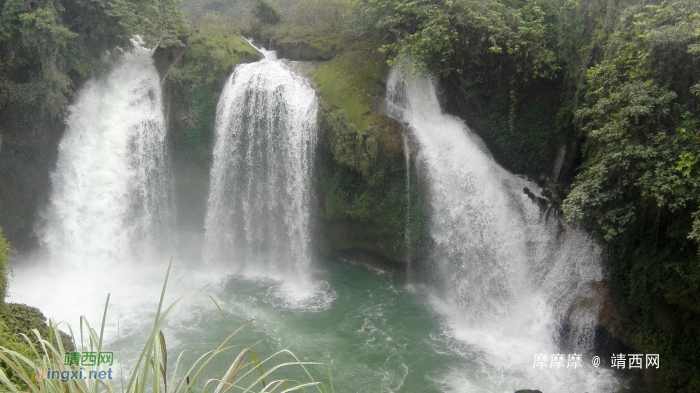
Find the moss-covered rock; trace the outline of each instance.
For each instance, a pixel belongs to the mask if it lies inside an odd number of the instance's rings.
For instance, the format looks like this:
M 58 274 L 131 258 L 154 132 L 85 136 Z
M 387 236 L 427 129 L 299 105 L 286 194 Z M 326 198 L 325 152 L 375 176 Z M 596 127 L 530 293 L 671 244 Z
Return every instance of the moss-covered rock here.
M 320 138 L 317 171 L 321 196 L 321 217 L 319 238 L 322 250 L 333 255 L 345 255 L 356 251 L 371 252 L 397 265 L 407 261 L 410 246 L 417 251 L 426 230 L 419 187 L 415 175 L 407 182 L 406 163 L 402 138 L 403 126 L 395 120 L 381 114 L 379 103 L 383 102 L 388 67 L 384 58 L 376 52 L 374 42 L 366 42 L 354 46 L 331 61 L 320 64 L 312 75 L 322 100 L 322 109 L 319 116 Z
M 16 336 L 21 334 L 25 334 L 31 338 L 36 338 L 32 332 L 35 328 L 44 339 L 50 340 L 51 337 L 47 323 L 46 318 L 39 309 L 24 304 L 8 303 L 0 306 L 0 325 L 1 332 L 0 337 L 6 341 L 10 340 L 21 345 L 24 341 Z M 74 349 L 71 337 L 64 333 L 61 333 L 61 338 L 63 346 L 68 350 Z
M 2 138 L 2 154 L 0 154 L 0 225 L 4 230 L 4 235 L 19 252 L 30 250 L 38 245 L 36 225 L 39 219 L 39 207 L 47 201 L 51 189 L 50 172 L 54 169 L 58 153 L 58 146 L 66 126 L 63 119 L 53 119 L 39 113 L 27 117 L 27 110 L 19 105 L 4 107 L 0 114 L 0 134 Z
M 173 138 L 174 147 L 197 161 L 201 166 L 208 167 L 211 156 L 211 146 L 216 105 L 223 86 L 230 71 L 237 64 L 256 61 L 262 58 L 261 54 L 236 33 L 220 26 L 209 26 L 202 29 L 187 39 L 184 50 L 177 48 L 157 51 L 155 55 L 157 65 L 164 63 L 161 59 L 166 58 L 171 60 L 168 67 L 162 65 L 158 67 L 163 77 L 167 76 L 166 101 L 169 105 L 168 110 L 169 129 Z
M 168 124 L 175 147 L 204 167 L 208 167 L 211 157 L 211 144 L 213 136 L 213 127 L 216 114 L 216 104 L 230 70 L 238 64 L 260 60 L 263 56 L 237 34 L 217 26 L 209 26 L 188 38 L 184 51 L 177 57 L 172 53 L 168 54 L 169 59 L 175 57 L 176 63 L 166 72 L 168 84 L 166 94 L 166 102 L 170 104 L 168 108 Z

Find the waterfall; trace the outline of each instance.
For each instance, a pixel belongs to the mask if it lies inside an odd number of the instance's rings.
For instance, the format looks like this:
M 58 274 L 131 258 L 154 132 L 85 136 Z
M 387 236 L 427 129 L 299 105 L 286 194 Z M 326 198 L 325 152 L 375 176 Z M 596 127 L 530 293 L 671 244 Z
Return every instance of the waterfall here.
M 205 240 L 204 259 L 209 262 L 224 262 L 242 274 L 257 275 L 300 283 L 308 280 L 311 259 L 310 236 L 311 185 L 316 134 L 317 102 L 314 91 L 304 79 L 292 72 L 287 62 L 276 59 L 275 53 L 259 49 L 266 57 L 258 63 L 237 65 L 225 86 L 217 108 L 215 145 L 205 226 Z
M 406 214 L 404 228 L 404 237 L 407 251 L 406 256 L 407 271 L 409 275 L 408 278 L 410 280 L 412 253 L 411 235 L 410 230 L 411 219 L 410 214 L 411 210 L 410 185 L 411 181 L 410 174 L 410 150 L 407 136 L 402 133 L 403 144 L 403 148 L 405 159 L 406 171 L 405 175 L 406 181 Z
M 589 362 L 585 373 L 567 371 L 556 373 L 532 369 L 535 354 L 554 354 L 562 352 L 582 354 L 591 349 L 599 306 L 597 287 L 603 276 L 600 264 L 600 249 L 586 233 L 570 227 L 553 216 L 547 216 L 524 192 L 524 187 L 536 192 L 539 188 L 536 184 L 508 172 L 496 163 L 481 140 L 457 118 L 442 113 L 432 79 L 411 76 L 394 68 L 389 75 L 387 100 L 390 115 L 407 123 L 420 148 L 417 163 L 428 183 L 430 248 L 424 268 L 437 292 L 432 296 L 434 305 L 448 320 L 448 336 L 480 353 L 474 360 L 482 365 L 482 376 L 473 376 L 469 386 L 445 382 L 447 390 L 472 391 L 474 382 L 486 374 L 485 391 L 502 391 L 520 388 L 536 388 L 546 391 L 572 392 L 597 391 L 614 383 L 608 373 L 592 368 Z M 568 339 L 562 341 L 560 331 L 569 331 Z
M 158 300 L 158 289 L 163 281 L 163 273 L 170 257 L 173 208 L 171 176 L 159 76 L 151 58 L 152 50 L 136 46 L 115 60 L 110 71 L 98 78 L 88 80 L 78 92 L 75 100 L 68 108 L 65 133 L 60 143 L 56 166 L 51 175 L 51 193 L 36 229 L 41 248 L 37 253 L 23 255 L 21 263 L 17 263 L 11 296 L 14 300 L 37 306 L 50 317 L 69 322 L 75 330 L 81 315 L 86 315 L 94 327 L 101 321 L 106 295 L 112 293 L 106 331 L 116 330 L 117 318 L 134 326 L 145 323 L 145 315 L 155 308 L 151 303 Z
M 38 232 L 52 263 L 81 267 L 93 264 L 121 263 L 151 256 L 153 250 L 166 247 L 169 237 L 171 210 L 170 188 L 171 184 L 165 139 L 166 133 L 159 79 L 148 50 L 137 46 L 132 52 L 124 54 L 106 77 L 88 81 L 79 93 L 76 102 L 69 107 L 66 132 L 60 144 L 56 170 L 51 174 L 52 192 L 45 216 L 45 226 Z

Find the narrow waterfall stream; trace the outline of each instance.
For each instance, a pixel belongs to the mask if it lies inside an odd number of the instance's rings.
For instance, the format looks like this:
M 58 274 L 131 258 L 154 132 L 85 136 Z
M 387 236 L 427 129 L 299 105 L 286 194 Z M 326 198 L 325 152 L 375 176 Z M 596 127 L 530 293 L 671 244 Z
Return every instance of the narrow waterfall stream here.
M 406 260 L 408 276 L 406 277 L 410 280 L 410 275 L 412 271 L 411 265 L 412 253 L 411 235 L 410 231 L 411 219 L 410 215 L 411 207 L 411 156 L 410 149 L 407 137 L 403 134 L 403 149 L 405 158 L 406 174 L 405 173 L 406 181 L 406 188 L 405 192 L 406 196 L 406 211 L 404 235 L 407 251 Z
M 602 279 L 599 248 L 586 233 L 572 228 L 538 207 L 523 190 L 539 190 L 536 184 L 507 172 L 495 162 L 481 140 L 458 119 L 442 113 L 433 81 L 424 77 L 411 78 L 410 71 L 400 71 L 394 68 L 389 76 L 387 98 L 390 114 L 407 123 L 420 148 L 418 160 L 428 184 L 431 247 L 422 270 L 435 288 L 432 304 L 447 318 L 450 334 L 464 345 L 468 357 L 480 364 L 480 370 L 469 378 L 457 369 L 452 370 L 461 377 L 446 377 L 444 383 L 454 391 L 507 391 L 526 386 L 552 392 L 609 391 L 615 383 L 611 376 L 584 363 L 583 370 L 543 370 L 533 368 L 536 354 L 566 353 L 586 354 L 592 346 L 599 304 L 595 287 Z M 563 326 L 569 329 L 569 339 L 561 342 L 559 334 Z

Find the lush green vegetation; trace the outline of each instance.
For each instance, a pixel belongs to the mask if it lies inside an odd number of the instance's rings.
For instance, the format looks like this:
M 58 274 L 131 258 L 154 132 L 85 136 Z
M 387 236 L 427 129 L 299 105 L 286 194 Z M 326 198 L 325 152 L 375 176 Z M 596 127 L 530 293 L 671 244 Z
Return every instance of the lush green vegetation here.
M 167 74 L 173 89 L 169 94 L 175 109 L 175 120 L 170 124 L 176 128 L 172 132 L 176 154 L 181 153 L 191 159 L 196 164 L 208 169 L 211 159 L 215 116 L 217 101 L 230 70 L 239 63 L 254 61 L 260 58 L 260 54 L 241 37 L 235 27 L 225 24 L 220 18 L 210 14 L 205 21 L 200 21 L 200 28 L 194 34 L 187 38 L 187 45 L 183 53 L 179 54 L 179 59 Z
M 51 0 L 30 1 L 26 0 L 2 0 L 0 4 L 2 11 L 0 20 L 0 109 L 13 105 L 28 108 L 36 108 L 53 118 L 62 118 L 76 81 L 86 78 L 104 69 L 103 55 L 119 46 L 128 48 L 130 38 L 139 33 L 149 45 L 160 44 L 164 46 L 181 45 L 176 36 L 181 24 L 181 15 L 175 8 L 175 0 L 154 1 L 139 1 L 129 0 L 111 1 L 73 0 L 69 1 Z
M 700 6 L 697 1 L 619 0 L 328 0 L 229 2 L 214 0 L 190 0 L 184 7 L 196 29 L 175 67 L 168 72 L 176 127 L 172 130 L 175 150 L 205 170 L 209 166 L 217 95 L 229 68 L 256 55 L 236 34 L 241 30 L 267 44 L 273 39 L 280 53 L 294 59 L 331 60 L 318 65 L 313 77 L 324 103 L 319 120 L 321 139 L 317 173 L 322 192 L 324 234 L 337 249 L 367 249 L 399 262 L 406 256 L 406 220 L 412 243 L 419 244 L 425 231 L 419 186 L 414 177 L 409 185 L 410 209 L 406 202 L 406 182 L 400 124 L 378 114 L 388 67 L 408 59 L 441 79 L 448 110 L 463 116 L 474 130 L 482 136 L 498 161 L 515 172 L 537 175 L 549 172 L 557 146 L 568 146 L 570 169 L 559 178 L 565 216 L 596 234 L 605 243 L 611 289 L 622 323 L 608 328 L 640 353 L 661 353 L 662 369 L 645 372 L 651 391 L 700 392 L 700 260 Z M 27 125 L 61 118 L 75 85 L 104 67 L 100 57 L 117 45 L 126 46 L 133 33 L 175 49 L 183 32 L 172 1 L 29 0 L 0 0 L 0 115 L 23 110 L 42 114 Z
M 559 108 L 554 103 L 560 100 L 559 83 L 563 65 L 557 50 L 557 17 L 558 5 L 551 1 L 501 1 L 497 0 L 425 1 L 368 0 L 363 3 L 375 27 L 393 32 L 395 40 L 384 45 L 379 49 L 392 55 L 391 64 L 406 64 L 410 58 L 418 73 L 429 71 L 443 79 L 447 97 L 447 110 L 460 115 L 482 136 L 499 162 L 515 172 L 535 174 L 548 171 L 558 143 L 565 140 L 568 125 L 566 121 L 555 123 L 550 120 L 558 116 Z
M 698 392 L 700 387 L 700 254 L 698 247 L 700 236 L 700 175 L 697 158 L 700 151 L 699 108 L 700 56 L 700 5 L 696 2 L 675 1 L 658 4 L 639 4 L 620 10 L 608 36 L 600 39 L 600 60 L 587 70 L 581 106 L 576 112 L 576 121 L 585 137 L 584 162 L 564 206 L 565 212 L 570 219 L 581 222 L 601 235 L 609 243 L 614 288 L 624 307 L 630 339 L 634 346 L 648 352 L 658 352 L 670 359 L 668 367 L 656 376 L 649 376 L 660 390 Z
M 376 40 L 347 47 L 345 52 L 327 63 L 320 64 L 312 75 L 323 101 L 323 106 L 319 120 L 321 143 L 318 171 L 320 189 L 323 193 L 323 231 L 334 252 L 350 249 L 372 251 L 394 262 L 404 262 L 407 256 L 406 234 L 416 250 L 425 233 L 425 222 L 417 179 L 414 175 L 409 185 L 409 194 L 412 204 L 407 203 L 406 169 L 400 123 L 379 114 L 376 108 L 384 96 L 384 83 L 388 70 L 385 57 L 373 50 Z
M 700 392 L 700 255 L 697 248 L 700 237 L 700 176 L 699 167 L 700 131 L 698 121 L 700 105 L 700 3 L 693 1 L 504 1 L 435 1 L 367 0 L 365 4 L 377 16 L 377 27 L 397 31 L 397 41 L 384 46 L 397 63 L 408 57 L 449 83 L 448 94 L 465 101 L 455 106 L 458 113 L 477 116 L 472 122 L 482 132 L 499 160 L 514 169 L 534 174 L 546 171 L 556 142 L 568 139 L 583 141 L 582 164 L 563 206 L 567 217 L 598 234 L 607 243 L 613 293 L 624 321 L 615 333 L 634 348 L 646 353 L 659 353 L 668 361 L 658 373 L 647 372 L 645 376 L 653 391 Z M 479 112 L 492 111 L 496 118 L 479 118 Z

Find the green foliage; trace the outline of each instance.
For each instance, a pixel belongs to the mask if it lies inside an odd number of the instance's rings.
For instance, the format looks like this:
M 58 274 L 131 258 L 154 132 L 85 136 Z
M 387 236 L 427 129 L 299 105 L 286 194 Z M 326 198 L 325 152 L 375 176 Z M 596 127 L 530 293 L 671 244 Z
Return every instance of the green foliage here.
M 21 337 L 22 333 L 33 337 L 32 331 L 35 330 L 43 337 L 47 338 L 52 337 L 44 316 L 38 309 L 21 304 L 4 304 L 0 306 L 0 346 L 4 347 L 21 354 L 26 357 L 33 355 L 31 344 Z M 6 362 L 0 360 L 0 368 L 8 377 L 8 379 L 22 390 L 29 390 L 29 386 L 24 382 L 18 373 L 8 366 Z M 53 337 L 60 337 L 63 346 L 71 350 L 74 348 L 70 337 L 61 332 L 56 332 L 59 334 Z M 24 372 L 30 372 L 33 370 L 22 365 Z M 36 340 L 32 343 L 37 344 Z
M 11 329 L 7 327 L 3 321 L 0 321 L 0 345 L 3 347 L 13 351 L 26 357 L 31 356 L 32 352 L 31 347 L 26 342 L 22 340 L 18 334 Z M 28 391 L 29 389 L 28 385 L 24 382 L 17 372 L 14 372 L 4 361 L 0 360 L 0 368 L 6 375 L 9 381 L 21 391 Z M 28 373 L 31 371 L 24 367 L 24 372 Z
M 286 15 L 280 22 L 273 25 L 261 22 L 250 26 L 247 32 L 258 40 L 266 43 L 272 40 L 279 56 L 296 60 L 330 60 L 347 46 L 344 35 L 347 16 L 356 8 L 350 0 L 303 0 L 287 10 Z
M 343 29 L 344 18 L 346 14 L 352 8 L 352 4 L 346 0 L 304 0 L 288 10 L 287 20 L 284 22 L 297 27 L 306 31 L 312 30 L 317 33 L 322 32 L 333 34 L 337 34 Z
M 115 17 L 119 22 L 125 33 L 131 36 L 138 34 L 142 35 L 146 43 L 151 46 L 160 45 L 166 47 L 183 45 L 177 38 L 182 22 L 182 15 L 175 6 L 181 2 L 177 0 L 155 0 L 145 1 L 123 0 L 116 0 L 109 3 L 110 6 L 107 15 Z
M 270 32 L 272 38 L 278 41 L 286 41 L 302 39 L 307 42 L 324 36 L 334 41 L 338 41 L 344 33 L 348 15 L 356 8 L 352 2 L 347 0 L 303 0 L 287 10 L 287 14 L 283 21 Z
M 583 165 L 562 208 L 568 218 L 581 223 L 605 239 L 609 247 L 613 289 L 617 293 L 627 329 L 626 340 L 641 351 L 660 354 L 670 359 L 664 369 L 654 376 L 647 375 L 652 390 L 662 392 L 695 392 L 700 384 L 699 354 L 700 298 L 700 175 L 698 159 L 700 152 L 700 104 L 696 86 L 700 80 L 700 58 L 697 50 L 700 42 L 700 4 L 694 1 L 676 1 L 657 4 L 635 4 L 610 10 L 604 18 L 598 14 L 597 31 L 589 32 L 590 40 L 570 75 L 580 83 L 577 99 L 580 105 L 575 114 L 575 120 L 585 138 Z
M 359 172 L 368 178 L 371 174 L 371 168 L 376 165 L 377 153 L 377 127 L 370 126 L 363 131 L 358 130 L 354 124 L 350 123 L 346 111 L 342 110 L 327 112 L 322 112 L 320 116 L 320 128 L 328 133 L 325 137 L 329 143 L 335 159 L 338 164 L 346 166 Z
M 514 172 L 535 175 L 549 172 L 558 144 L 563 143 L 573 132 L 571 107 L 552 105 L 563 98 L 560 81 L 538 80 L 526 86 L 521 86 L 515 94 L 511 95 L 511 84 L 493 84 L 476 86 L 459 76 L 455 75 L 442 79 L 446 98 L 446 110 L 464 118 L 471 129 L 477 132 L 484 141 L 499 164 Z
M 525 82 L 537 78 L 553 78 L 560 68 L 550 37 L 555 28 L 546 11 L 546 4 L 538 1 L 527 1 L 509 4 L 491 0 L 447 0 L 425 1 L 367 0 L 368 11 L 377 14 L 379 29 L 396 29 L 399 40 L 382 48 L 398 55 L 392 62 L 399 63 L 409 57 L 419 68 L 424 67 L 438 75 L 463 74 L 468 78 L 478 83 L 496 74 L 507 75 Z
M 28 333 L 33 329 L 38 329 L 44 337 L 48 337 L 48 327 L 46 324 L 46 318 L 38 309 L 20 304 L 6 304 L 2 306 L 2 321 L 6 329 L 11 332 L 20 333 Z
M 696 250 L 688 243 L 683 230 L 676 224 L 668 226 L 664 238 L 665 247 L 658 247 L 654 233 L 648 233 L 642 236 L 637 235 L 644 225 L 638 223 L 633 234 L 629 231 L 621 236 L 611 245 L 610 256 L 613 261 L 610 274 L 614 290 L 619 303 L 618 307 L 624 319 L 620 334 L 629 345 L 643 353 L 659 353 L 663 363 L 660 369 L 647 373 L 649 392 L 695 392 L 693 385 L 700 383 L 700 342 L 697 338 L 700 333 L 700 309 L 697 300 L 700 293 L 697 264 L 693 259 Z M 646 219 L 646 226 L 653 226 L 657 218 L 653 216 Z
M 375 28 L 390 32 L 396 39 L 379 49 L 393 55 L 390 64 L 406 66 L 411 63 L 415 73 L 429 72 L 443 79 L 448 101 L 448 111 L 461 115 L 484 139 L 499 162 L 513 171 L 535 174 L 549 171 L 556 146 L 571 129 L 570 125 L 552 121 L 559 109 L 553 102 L 557 101 L 562 77 L 560 70 L 564 65 L 558 52 L 558 26 L 559 8 L 555 1 L 443 0 L 414 1 L 392 0 L 366 0 L 362 2 L 365 12 L 372 15 Z
M 317 69 L 312 75 L 325 105 L 329 108 L 343 109 L 347 114 L 349 122 L 354 124 L 358 130 L 363 131 L 369 127 L 378 123 L 380 116 L 372 108 L 373 102 L 379 99 L 383 99 L 384 91 L 384 80 L 389 71 L 384 58 L 373 49 L 373 41 L 355 47 L 347 48 L 345 52 L 328 62 L 320 64 Z
M 175 0 L 149 0 L 145 1 L 129 0 L 108 1 L 104 0 L 38 0 L 6 0 L 3 5 L 0 21 L 0 84 L 3 88 L 0 94 L 0 110 L 10 104 L 30 108 L 37 108 L 54 119 L 62 117 L 72 91 L 74 79 L 87 77 L 105 68 L 105 63 L 100 59 L 104 54 L 118 46 L 127 47 L 132 36 L 140 33 L 148 44 L 175 45 L 179 43 L 175 38 L 181 25 L 181 15 L 175 8 Z
M 268 0 L 254 0 L 253 13 L 255 16 L 261 23 L 269 25 L 274 25 L 282 21 L 283 17 L 283 12 L 275 5 Z
M 695 3 L 673 2 L 656 6 L 634 7 L 626 11 L 617 29 L 608 40 L 608 50 L 603 61 L 588 70 L 585 100 L 585 106 L 576 112 L 576 118 L 580 123 L 587 139 L 585 147 L 586 161 L 564 208 L 568 217 L 576 221 L 581 221 L 596 229 L 609 241 L 624 232 L 644 209 L 663 210 L 673 213 L 689 208 L 697 210 L 700 205 L 700 189 L 695 170 L 698 148 L 698 100 L 678 100 L 691 97 L 687 82 L 679 79 L 680 71 L 694 65 L 695 71 L 690 73 L 690 79 L 700 80 L 700 74 L 697 70 L 698 59 L 689 48 L 700 39 L 700 34 L 693 32 L 693 23 L 700 27 L 700 20 L 692 18 L 700 9 Z M 691 21 L 690 26 L 685 26 L 685 21 Z

